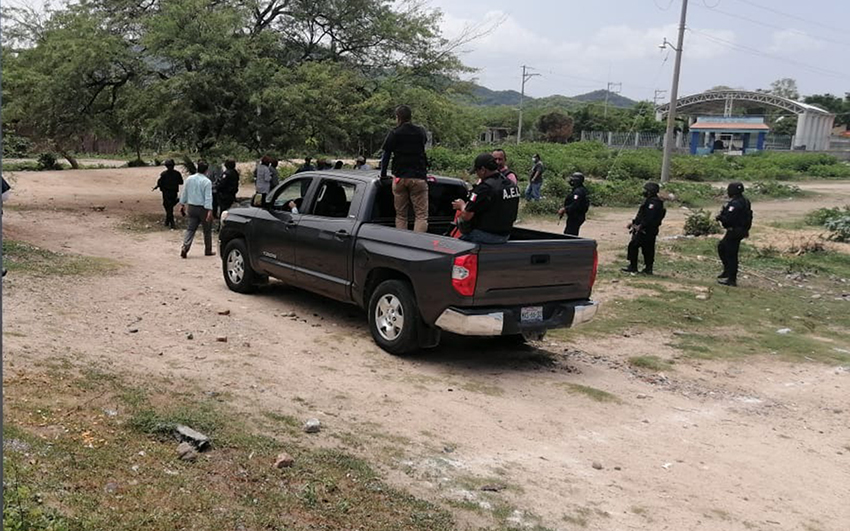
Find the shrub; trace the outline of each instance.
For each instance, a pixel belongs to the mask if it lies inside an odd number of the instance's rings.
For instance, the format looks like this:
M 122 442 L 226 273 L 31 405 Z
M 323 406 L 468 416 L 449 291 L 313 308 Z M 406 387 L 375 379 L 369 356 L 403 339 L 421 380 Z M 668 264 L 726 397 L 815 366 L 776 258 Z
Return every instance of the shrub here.
M 37 159 L 38 169 L 41 170 L 60 170 L 63 168 L 57 162 L 56 156 L 53 153 L 47 152 L 40 154 Z
M 622 180 L 618 181 L 586 182 L 585 186 L 588 190 L 591 205 L 596 206 L 626 206 L 630 207 L 639 205 L 643 200 L 643 182 L 635 180 Z
M 569 185 L 565 178 L 557 176 L 544 179 L 542 189 L 542 193 L 545 197 L 560 198 L 564 198 L 570 191 Z
M 135 160 L 131 160 L 127 163 L 127 167 L 133 168 L 134 167 L 147 167 L 148 163 L 141 159 L 133 159 Z
M 700 209 L 688 215 L 684 227 L 684 232 L 686 235 L 701 236 L 720 233 L 721 229 L 720 225 L 712 216 L 710 212 Z
M 817 164 L 809 167 L 807 171 L 809 176 L 821 178 L 850 178 L 850 165 L 846 164 L 839 164 L 841 163 L 829 165 L 823 164 Z
M 749 188 L 749 193 L 752 195 L 758 195 L 776 198 L 788 198 L 798 196 L 802 194 L 802 190 L 797 186 L 784 184 L 774 181 L 760 181 L 752 184 Z
M 850 216 L 850 206 L 846 206 L 842 208 L 838 207 L 832 208 L 821 208 L 807 213 L 804 219 L 805 224 L 812 226 L 825 226 L 827 222 L 839 217 Z
M 4 127 L 2 143 L 2 155 L 6 158 L 14 158 L 25 157 L 29 152 L 32 147 L 30 140 L 25 137 L 19 135 L 11 128 Z
M 714 199 L 719 195 L 721 195 L 721 191 L 708 184 L 688 182 L 669 182 L 664 184 L 662 190 L 669 194 L 668 201 L 674 201 L 687 206 L 698 206 Z
M 842 215 L 844 216 L 833 218 L 826 222 L 825 227 L 831 232 L 829 239 L 833 241 L 844 242 L 850 242 L 850 215 Z
M 644 181 L 658 181 L 661 171 L 661 159 L 658 153 L 652 150 L 637 150 L 635 151 L 621 152 L 611 163 L 607 177 L 611 180 L 636 179 Z
M 561 207 L 563 203 L 562 199 L 554 197 L 546 197 L 538 201 L 525 201 L 523 207 L 523 213 L 529 215 L 555 215 Z

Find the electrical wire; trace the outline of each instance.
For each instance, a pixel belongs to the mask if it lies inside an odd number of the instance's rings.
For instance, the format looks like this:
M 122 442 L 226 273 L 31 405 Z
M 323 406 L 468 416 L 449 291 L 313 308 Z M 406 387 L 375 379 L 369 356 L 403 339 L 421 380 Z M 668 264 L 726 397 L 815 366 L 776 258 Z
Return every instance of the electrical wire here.
M 815 37 L 804 31 L 773 24 L 734 13 L 729 12 L 705 5 L 705 8 L 711 11 L 728 17 L 737 19 L 765 27 L 782 31 L 799 35 L 813 39 L 843 46 L 850 47 L 850 42 L 842 41 L 822 36 Z M 699 7 L 701 5 L 695 4 Z
M 669 11 L 673 4 L 674 0 L 670 0 L 667 7 L 665 8 L 660 5 L 659 6 L 658 0 L 653 0 L 654 3 L 657 9 L 661 11 Z
M 850 79 L 846 73 L 827 69 L 799 61 L 767 53 L 756 49 L 741 45 L 735 43 L 712 35 L 706 32 L 700 31 L 688 26 L 687 31 L 700 35 L 709 40 L 722 46 L 760 57 L 771 59 L 800 67 L 813 73 L 825 76 L 843 79 Z
M 807 23 L 845 35 L 847 32 L 846 28 L 840 28 L 822 23 L 822 22 L 809 19 L 796 15 L 778 10 L 772 7 L 766 7 L 750 0 L 736 0 L 736 1 L 767 12 L 783 16 L 787 18 Z

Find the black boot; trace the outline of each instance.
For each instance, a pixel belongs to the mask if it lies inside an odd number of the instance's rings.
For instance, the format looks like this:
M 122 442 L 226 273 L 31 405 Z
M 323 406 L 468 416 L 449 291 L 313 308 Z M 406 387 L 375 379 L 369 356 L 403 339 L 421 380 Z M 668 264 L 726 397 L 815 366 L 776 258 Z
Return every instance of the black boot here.
M 637 273 L 638 269 L 634 266 L 629 265 L 621 269 L 622 272 L 629 273 Z
M 716 277 L 719 279 L 724 279 L 729 277 L 727 276 L 729 276 L 727 272 L 724 271 Z
M 652 276 L 653 274 L 653 269 L 648 267 L 647 267 L 642 271 L 641 272 L 642 274 Z
M 717 282 L 722 285 L 730 286 L 732 287 L 737 286 L 736 279 L 728 278 L 719 278 Z

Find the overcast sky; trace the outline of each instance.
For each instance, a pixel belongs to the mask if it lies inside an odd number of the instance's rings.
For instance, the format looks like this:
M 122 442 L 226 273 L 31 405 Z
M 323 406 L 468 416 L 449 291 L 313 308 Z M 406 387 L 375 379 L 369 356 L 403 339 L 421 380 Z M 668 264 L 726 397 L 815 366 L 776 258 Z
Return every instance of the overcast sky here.
M 443 30 L 446 37 L 455 37 L 476 24 L 501 22 L 495 31 L 465 46 L 461 56 L 466 65 L 480 69 L 475 75 L 479 83 L 494 90 L 520 89 L 521 65 L 533 66 L 540 75 L 527 82 L 526 93 L 538 97 L 554 94 L 574 95 L 606 87 L 608 81 L 622 83 L 622 94 L 634 99 L 653 99 L 655 89 L 670 89 L 675 53 L 658 49 L 664 38 L 675 43 L 682 0 L 429 0 L 430 4 L 444 13 Z M 719 85 L 750 89 L 766 88 L 774 80 L 786 77 L 796 78 L 802 95 L 829 92 L 840 95 L 850 91 L 850 32 L 841 29 L 850 18 L 850 0 L 690 0 L 684 49 L 680 95 L 695 93 Z

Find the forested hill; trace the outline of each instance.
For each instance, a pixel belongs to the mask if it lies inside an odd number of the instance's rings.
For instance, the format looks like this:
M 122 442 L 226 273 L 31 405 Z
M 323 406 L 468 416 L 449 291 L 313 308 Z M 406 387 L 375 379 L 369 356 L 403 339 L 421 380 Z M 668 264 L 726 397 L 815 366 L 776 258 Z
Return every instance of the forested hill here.
M 524 101 L 532 107 L 545 106 L 568 106 L 591 102 L 605 102 L 606 91 L 602 89 L 595 91 L 570 97 L 559 95 L 554 95 L 543 98 L 533 98 L 526 95 Z M 495 91 L 482 86 L 475 86 L 472 92 L 471 103 L 481 106 L 499 106 L 503 105 L 514 106 L 518 105 L 520 100 L 520 93 L 514 90 Z M 623 108 L 632 108 L 637 102 L 626 97 L 611 92 L 608 100 L 609 106 Z

